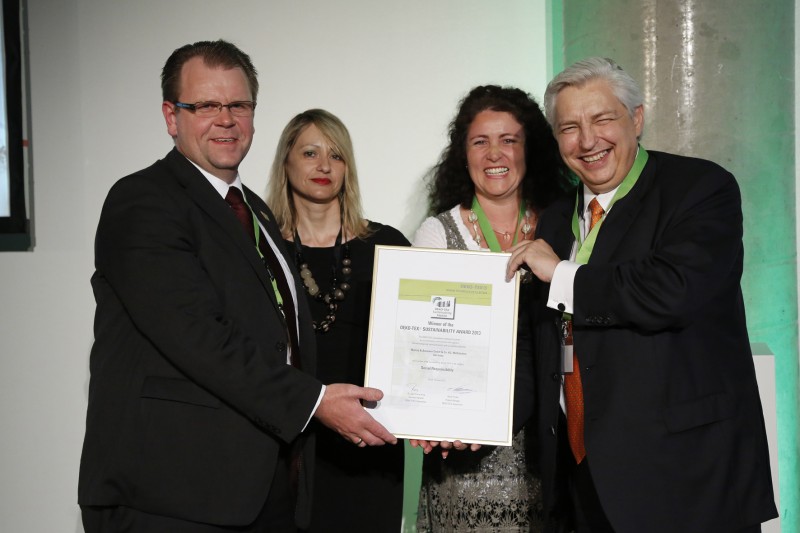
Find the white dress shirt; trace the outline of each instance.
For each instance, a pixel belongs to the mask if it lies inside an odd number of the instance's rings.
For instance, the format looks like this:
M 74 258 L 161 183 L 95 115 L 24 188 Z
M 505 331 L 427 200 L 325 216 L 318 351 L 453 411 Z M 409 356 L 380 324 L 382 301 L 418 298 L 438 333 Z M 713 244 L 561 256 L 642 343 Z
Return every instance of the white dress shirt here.
M 562 260 L 556 267 L 551 282 L 547 305 L 548 307 L 571 314 L 574 309 L 574 279 L 577 271 L 581 264 L 574 262 L 578 249 L 578 242 L 573 242 L 569 260 Z M 589 232 L 589 226 L 591 219 L 591 213 L 588 206 L 592 199 L 596 197 L 599 204 L 604 210 L 603 218 L 608 215 L 609 206 L 618 188 L 595 196 L 585 185 L 583 189 L 584 201 L 584 210 L 580 215 L 579 226 L 582 243 Z

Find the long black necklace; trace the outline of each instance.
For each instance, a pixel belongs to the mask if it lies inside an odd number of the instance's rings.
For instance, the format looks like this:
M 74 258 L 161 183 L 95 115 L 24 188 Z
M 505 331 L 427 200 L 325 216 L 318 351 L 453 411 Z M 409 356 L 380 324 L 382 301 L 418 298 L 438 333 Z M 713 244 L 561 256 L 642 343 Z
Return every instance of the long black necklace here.
M 349 246 L 348 242 L 342 245 L 342 226 L 336 238 L 333 254 L 333 262 L 331 266 L 331 278 L 330 287 L 327 292 L 322 292 L 314 278 L 309 266 L 305 261 L 302 252 L 302 244 L 296 228 L 294 234 L 294 241 L 296 252 L 296 264 L 300 270 L 300 274 L 307 292 L 316 301 L 321 303 L 327 307 L 327 314 L 322 320 L 313 322 L 314 330 L 319 333 L 326 333 L 335 322 L 339 303 L 344 300 L 346 292 L 350 290 L 349 278 L 352 272 Z M 342 257 L 340 269 L 342 277 L 341 284 L 337 276 L 337 268 Z

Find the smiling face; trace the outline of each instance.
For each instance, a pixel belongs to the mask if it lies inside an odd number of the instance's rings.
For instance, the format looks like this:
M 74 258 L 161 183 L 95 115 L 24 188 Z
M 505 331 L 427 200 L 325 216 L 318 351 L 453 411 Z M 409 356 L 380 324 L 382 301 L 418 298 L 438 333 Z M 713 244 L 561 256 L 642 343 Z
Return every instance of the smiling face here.
M 521 193 L 520 186 L 526 171 L 525 152 L 525 133 L 523 128 L 511 113 L 488 110 L 484 110 L 477 114 L 468 129 L 466 152 L 469 173 L 475 187 L 475 193 L 479 200 L 486 199 L 495 201 L 510 198 L 518 198 Z
M 229 183 L 233 182 L 237 174 L 239 165 L 249 150 L 254 132 L 253 117 L 233 116 L 228 108 L 223 108 L 216 117 L 199 117 L 189 110 L 176 108 L 172 102 L 164 102 L 162 108 L 169 134 L 174 138 L 177 149 L 190 160 L 211 174 Z M 231 102 L 252 100 L 252 95 L 244 72 L 240 68 L 228 69 L 207 67 L 200 56 L 187 61 L 182 68 L 180 78 L 180 92 L 179 101 L 192 104 L 203 101 L 214 101 L 226 104 Z
M 556 97 L 554 129 L 562 158 L 569 167 L 593 193 L 598 194 L 612 190 L 622 182 L 633 165 L 643 125 L 643 109 L 641 105 L 634 110 L 633 117 L 614 94 L 607 81 L 598 78 L 581 86 L 569 86 L 560 91 Z
M 285 165 L 285 169 L 295 201 L 302 200 L 318 203 L 328 203 L 338 199 L 338 194 L 343 185 L 346 168 L 346 164 L 339 153 L 316 125 L 310 124 L 301 132 L 289 153 Z

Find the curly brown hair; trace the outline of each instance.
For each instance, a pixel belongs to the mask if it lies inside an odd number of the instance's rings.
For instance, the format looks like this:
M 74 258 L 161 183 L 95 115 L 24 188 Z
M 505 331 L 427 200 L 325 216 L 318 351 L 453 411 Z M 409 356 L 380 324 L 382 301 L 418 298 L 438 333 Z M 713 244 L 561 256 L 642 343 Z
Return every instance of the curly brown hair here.
M 471 206 L 474 193 L 474 185 L 467 170 L 466 139 L 469 126 L 479 113 L 486 110 L 510 113 L 523 126 L 525 133 L 525 157 L 527 170 L 522 182 L 522 197 L 530 209 L 537 213 L 570 188 L 567 170 L 559 154 L 557 143 L 538 103 L 528 94 L 517 88 L 486 85 L 473 88 L 461 101 L 456 115 L 449 127 L 449 144 L 443 151 L 439 161 L 435 167 L 429 185 L 429 214 L 434 215 L 449 209 L 458 204 L 467 209 Z

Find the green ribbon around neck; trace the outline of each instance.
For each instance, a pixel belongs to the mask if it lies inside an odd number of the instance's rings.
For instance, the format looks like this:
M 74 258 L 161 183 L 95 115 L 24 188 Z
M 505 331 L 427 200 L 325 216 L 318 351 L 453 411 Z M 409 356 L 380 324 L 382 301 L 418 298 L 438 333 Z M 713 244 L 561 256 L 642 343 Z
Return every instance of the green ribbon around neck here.
M 255 244 L 256 251 L 264 264 L 268 273 L 278 306 L 282 308 L 284 302 L 276 281 L 275 275 L 268 266 L 260 247 L 260 242 L 261 236 L 260 225 L 243 192 L 242 195 L 244 202 L 251 214 L 254 228 Z M 267 242 L 265 245 L 270 246 Z
M 487 218 L 476 196 L 474 196 L 471 208 L 475 214 L 485 240 L 491 252 L 501 252 L 503 251 Z M 520 201 L 520 209 L 515 227 L 512 245 L 516 244 L 519 231 L 519 225 L 525 215 L 526 210 L 524 202 Z
M 601 218 L 586 236 L 582 242 L 580 228 L 580 215 L 578 212 L 579 201 L 582 194 L 583 196 L 583 187 L 578 187 L 572 219 L 572 231 L 578 247 L 575 262 L 581 264 L 585 264 L 589 261 L 597 236 L 606 217 Z M 646 163 L 649 157 L 648 153 L 640 146 L 633 165 L 614 195 L 606 210 L 606 216 L 616 202 L 627 195 L 637 182 Z

